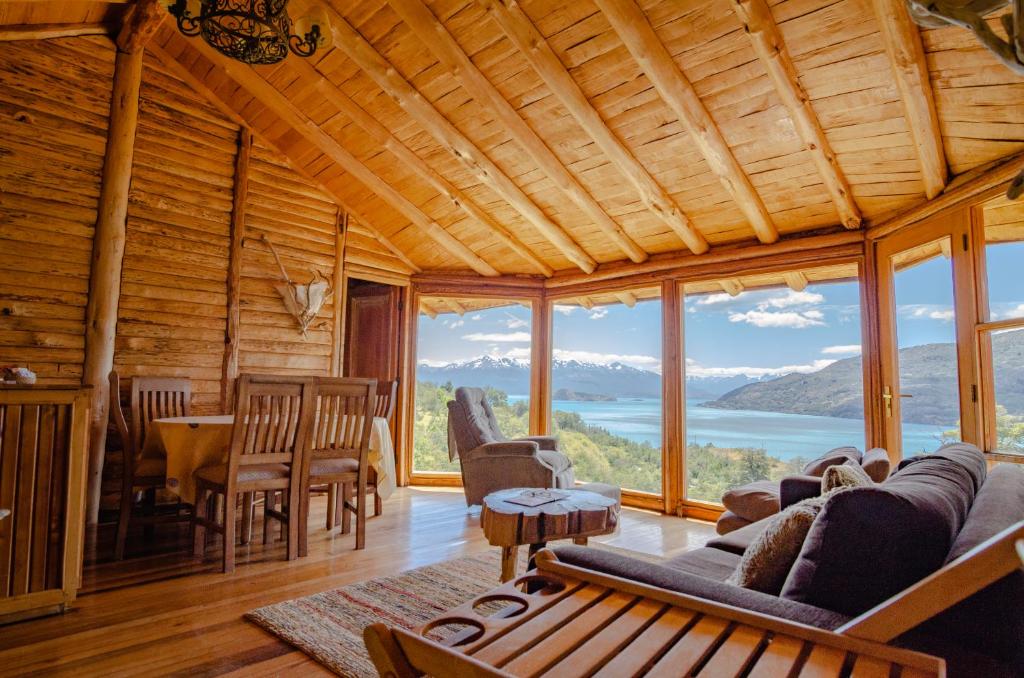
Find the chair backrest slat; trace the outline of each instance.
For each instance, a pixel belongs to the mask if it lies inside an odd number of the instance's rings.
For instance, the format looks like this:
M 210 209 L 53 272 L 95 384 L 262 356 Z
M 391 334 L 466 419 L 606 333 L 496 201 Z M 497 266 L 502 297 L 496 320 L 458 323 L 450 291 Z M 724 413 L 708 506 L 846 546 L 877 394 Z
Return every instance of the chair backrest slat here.
M 355 458 L 365 463 L 374 414 L 377 403 L 377 380 L 358 378 L 316 378 L 317 402 L 311 455 L 316 458 Z
M 153 419 L 188 416 L 190 412 L 191 390 L 190 380 L 183 378 L 149 377 L 136 376 L 131 379 L 131 419 L 130 426 L 133 450 L 136 455 L 141 452 L 142 446 Z
M 397 398 L 398 380 L 385 380 L 377 382 L 376 399 L 374 413 L 374 417 L 382 417 L 386 419 L 390 422 L 394 411 Z

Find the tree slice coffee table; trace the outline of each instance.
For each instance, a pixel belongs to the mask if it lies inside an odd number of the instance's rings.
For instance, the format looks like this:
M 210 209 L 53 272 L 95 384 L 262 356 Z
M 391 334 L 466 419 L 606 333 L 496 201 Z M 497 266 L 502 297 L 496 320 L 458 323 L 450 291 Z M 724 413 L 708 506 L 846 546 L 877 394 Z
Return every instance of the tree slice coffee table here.
M 590 491 L 578 489 L 565 489 L 551 490 L 568 496 L 563 499 L 532 507 L 509 502 L 509 499 L 518 497 L 533 488 L 519 488 L 494 492 L 483 499 L 481 522 L 484 533 L 490 544 L 502 548 L 502 582 L 506 582 L 516 577 L 518 546 L 529 545 L 530 560 L 549 541 L 572 538 L 576 544 L 586 545 L 588 537 L 608 534 L 614 531 L 618 523 L 619 505 L 614 499 Z

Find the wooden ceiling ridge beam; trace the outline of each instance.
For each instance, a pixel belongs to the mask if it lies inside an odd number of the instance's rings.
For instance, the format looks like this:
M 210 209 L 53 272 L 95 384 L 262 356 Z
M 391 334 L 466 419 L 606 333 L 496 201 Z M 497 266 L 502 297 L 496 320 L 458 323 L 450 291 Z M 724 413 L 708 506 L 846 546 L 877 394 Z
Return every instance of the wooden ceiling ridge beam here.
M 287 62 L 291 68 L 307 79 L 328 102 L 335 106 L 367 134 L 423 179 L 469 217 L 490 228 L 498 239 L 546 277 L 550 277 L 555 273 L 553 268 L 463 192 L 452 184 L 394 136 L 385 126 L 326 78 L 322 72 L 305 61 L 290 58 Z
M 488 109 L 504 127 L 509 136 L 530 156 L 544 174 L 571 200 L 576 204 L 613 243 L 634 262 L 643 262 L 649 255 L 607 213 L 557 157 L 534 129 L 527 123 L 472 61 L 447 29 L 421 0 L 389 0 L 389 4 L 474 99 Z
M 907 11 L 903 0 L 872 0 L 882 39 L 890 61 L 920 165 L 927 198 L 931 199 L 942 193 L 948 177 L 948 168 L 944 151 L 942 135 L 920 32 Z
M 710 249 L 706 239 L 692 224 L 665 188 L 661 186 L 617 136 L 610 129 L 551 47 L 518 3 L 505 0 L 478 0 L 483 6 L 567 110 L 574 116 L 579 124 L 633 187 L 644 205 L 674 232 L 693 253 L 700 254 Z
M 501 275 L 496 269 L 452 235 L 396 189 L 382 179 L 346 149 L 334 138 L 301 111 L 286 97 L 251 67 L 240 62 L 221 55 L 200 40 L 194 42 L 205 55 L 278 117 L 320 150 L 348 173 L 421 229 L 427 236 L 478 273 L 485 276 L 496 276 Z
M 116 39 L 116 44 L 119 51 L 130 54 L 145 48 L 168 15 L 167 11 L 162 0 L 136 0 L 125 12 L 122 27 Z
M 390 97 L 414 120 L 469 169 L 477 179 L 494 190 L 497 194 L 516 210 L 571 261 L 586 273 L 592 272 L 598 263 L 559 226 L 552 221 L 520 188 L 468 139 L 417 90 L 336 11 L 329 5 L 322 5 L 329 17 L 335 45 L 342 50 Z
M 741 210 L 760 241 L 767 244 L 777 241 L 779 234 L 763 201 L 732 152 L 721 132 L 697 93 L 657 35 L 642 9 L 632 0 L 594 0 L 596 4 L 664 101 L 672 110 L 691 137 L 703 157 Z
M 8 25 L 0 26 L 0 42 L 24 40 L 38 40 L 98 35 L 111 36 L 117 27 L 113 24 L 95 22 L 97 23 L 57 23 Z
M 841 224 L 850 229 L 860 228 L 863 220 L 862 214 L 853 197 L 849 183 L 838 162 L 806 92 L 800 83 L 795 66 L 766 0 L 733 0 L 733 6 L 749 37 L 755 52 L 763 64 L 781 100 L 788 111 L 800 138 L 811 157 L 838 213 Z
M 783 273 L 783 277 L 786 284 L 792 291 L 799 292 L 805 290 L 809 283 L 808 279 L 802 271 L 792 271 Z
M 373 235 L 378 241 L 415 274 L 423 271 L 409 257 L 357 210 L 353 209 L 343 198 L 302 167 L 297 158 L 292 157 L 289 151 L 270 141 L 254 130 L 252 125 L 172 55 L 154 42 L 150 42 L 146 49 L 152 53 L 176 76 L 193 89 L 199 96 L 203 97 L 227 117 L 240 126 L 251 130 L 256 137 L 283 156 L 294 171 L 315 184 L 324 193 L 332 197 L 340 207 Z

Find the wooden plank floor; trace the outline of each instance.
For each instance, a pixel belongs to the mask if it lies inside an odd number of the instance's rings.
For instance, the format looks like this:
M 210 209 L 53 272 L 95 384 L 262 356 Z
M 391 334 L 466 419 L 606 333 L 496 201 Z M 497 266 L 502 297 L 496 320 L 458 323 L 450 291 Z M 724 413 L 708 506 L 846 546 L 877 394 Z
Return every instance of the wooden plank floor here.
M 320 665 L 242 618 L 246 611 L 261 606 L 330 589 L 371 577 L 389 575 L 413 568 L 490 549 L 481 533 L 478 516 L 468 514 L 461 491 L 401 488 L 385 503 L 383 516 L 368 520 L 367 548 L 354 552 L 354 536 L 323 530 L 324 498 L 313 498 L 309 557 L 287 562 L 281 545 L 238 547 L 236 573 L 225 576 L 218 571 L 219 548 L 211 548 L 204 564 L 180 552 L 187 546 L 187 529 L 164 525 L 145 553 L 116 564 L 103 559 L 110 553 L 109 536 L 103 531 L 94 542 L 92 561 L 84 570 L 85 591 L 73 610 L 64 615 L 0 627 L 0 676 L 47 675 L 102 676 L 155 675 L 221 676 L 226 675 L 329 675 Z M 620 547 L 664 556 L 701 545 L 715 533 L 709 524 L 626 509 L 619 532 L 597 540 Z M 258 523 L 253 534 L 262 534 Z

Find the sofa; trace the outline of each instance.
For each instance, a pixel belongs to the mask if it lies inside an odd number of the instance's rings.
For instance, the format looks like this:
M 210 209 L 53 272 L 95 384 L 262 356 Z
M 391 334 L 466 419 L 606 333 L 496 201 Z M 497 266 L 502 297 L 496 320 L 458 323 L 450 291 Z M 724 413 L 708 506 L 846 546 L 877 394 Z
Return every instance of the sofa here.
M 905 459 L 886 481 L 872 486 L 845 489 L 829 495 L 813 523 L 780 591 L 767 593 L 726 583 L 747 550 L 772 517 L 710 540 L 706 546 L 654 563 L 592 548 L 566 546 L 553 549 L 558 561 L 831 631 L 903 590 L 1007 528 L 1024 520 L 1024 465 L 1000 464 L 989 470 L 983 454 L 971 445 L 956 442 L 928 455 Z M 1024 573 L 1019 568 L 895 640 L 896 644 L 946 658 L 950 676 L 1024 676 Z
M 723 535 L 752 524 L 779 512 L 781 504 L 781 497 L 789 478 L 780 481 L 761 480 L 731 488 L 721 497 L 725 510 L 716 523 L 717 532 Z M 828 467 L 853 461 L 860 464 L 870 478 L 876 482 L 884 481 L 890 473 L 890 461 L 886 449 L 874 448 L 863 454 L 855 446 L 836 447 L 806 464 L 797 478 L 813 478 L 816 484 Z
M 455 399 L 448 402 L 448 431 L 450 459 L 459 458 L 467 506 L 480 505 L 484 497 L 494 491 L 519 487 L 530 488 L 572 488 L 575 483 L 571 460 L 558 449 L 558 442 L 554 437 L 538 436 L 509 439 L 501 432 L 497 419 L 482 388 L 460 387 L 455 390 Z

